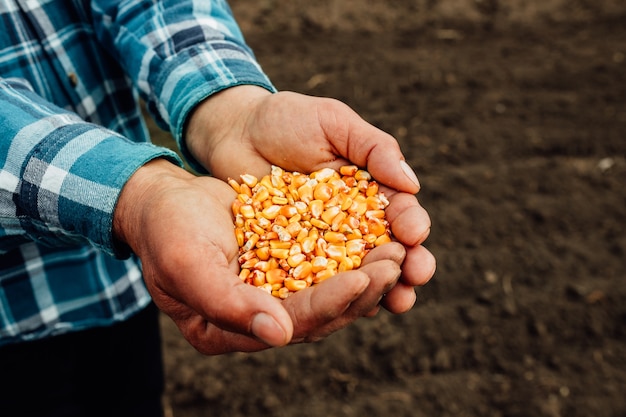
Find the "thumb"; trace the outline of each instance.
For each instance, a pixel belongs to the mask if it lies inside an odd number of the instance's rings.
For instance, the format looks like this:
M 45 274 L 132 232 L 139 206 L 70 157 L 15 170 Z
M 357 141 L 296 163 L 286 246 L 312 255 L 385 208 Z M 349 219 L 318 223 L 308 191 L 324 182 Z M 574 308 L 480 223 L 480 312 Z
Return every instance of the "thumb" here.
M 293 335 L 293 324 L 290 316 L 280 301 L 266 292 L 242 282 L 220 253 L 212 255 L 213 259 L 206 263 L 200 262 L 206 268 L 196 268 L 188 264 L 182 268 L 176 279 L 164 288 L 163 292 L 201 317 L 205 323 L 207 322 L 222 330 L 252 337 L 270 346 L 283 346 L 289 343 Z M 194 320 L 194 329 L 181 329 L 185 334 L 185 330 L 195 333 L 201 338 L 208 336 L 206 325 L 201 326 Z
M 332 121 L 342 120 L 346 129 L 327 129 L 328 135 L 336 135 L 329 139 L 346 159 L 359 166 L 366 167 L 369 172 L 378 182 L 396 190 L 413 194 L 419 192 L 420 186 L 417 176 L 405 160 L 397 140 L 392 136 L 369 123 L 346 105 L 334 103 L 338 106 L 334 108 L 335 114 L 331 112 L 322 114 L 323 118 L 328 126 L 333 126 Z

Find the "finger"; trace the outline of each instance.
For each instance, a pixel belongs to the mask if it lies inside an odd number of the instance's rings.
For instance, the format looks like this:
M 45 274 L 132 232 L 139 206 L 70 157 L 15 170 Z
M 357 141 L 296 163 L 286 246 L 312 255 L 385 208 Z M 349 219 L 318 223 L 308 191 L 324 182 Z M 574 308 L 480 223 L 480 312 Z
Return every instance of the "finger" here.
M 389 197 L 390 204 L 385 210 L 385 214 L 390 224 L 392 233 L 397 240 L 408 246 L 414 246 L 423 243 L 429 235 L 431 226 L 431 220 L 426 210 L 420 205 L 415 196 L 407 193 L 396 193 Z
M 361 268 L 365 266 L 370 263 L 376 262 L 382 260 L 391 260 L 395 262 L 399 265 L 403 264 L 406 254 L 406 248 L 401 244 L 397 242 L 391 242 L 375 248 L 369 251 L 362 261 Z
M 415 291 L 413 286 L 407 285 L 401 282 L 398 282 L 395 287 L 388 292 L 382 299 L 380 304 L 391 313 L 396 314 L 401 314 L 410 310 L 415 303 L 416 299 Z
M 414 171 L 407 163 L 395 138 L 356 116 L 351 127 L 348 142 L 348 158 L 361 166 L 366 166 L 371 175 L 379 182 L 396 190 L 414 194 L 420 191 L 420 183 Z
M 314 286 L 293 294 L 284 301 L 284 305 L 292 318 L 294 325 L 294 342 L 309 342 L 322 339 L 339 328 L 329 328 L 328 324 L 342 316 L 355 300 L 362 296 L 363 292 L 367 290 L 370 283 L 369 275 L 356 271 L 348 271 L 334 276 Z M 327 329 L 322 331 L 319 329 Z
M 258 338 L 244 334 L 232 332 L 218 327 L 210 323 L 199 315 L 195 314 L 184 320 L 179 319 L 175 321 L 184 337 L 196 350 L 205 355 L 215 355 L 232 352 L 254 352 L 266 349 L 273 346 L 259 340 Z
M 366 273 L 369 278 L 370 282 L 367 288 L 358 298 L 353 301 L 345 312 L 334 320 L 317 330 L 317 334 L 327 335 L 344 328 L 358 319 L 362 317 L 370 317 L 376 313 L 379 304 L 384 294 L 391 290 L 396 284 L 400 275 L 400 266 L 396 262 L 387 259 L 373 262 L 361 267 L 358 271 L 349 271 L 350 274 L 362 273 Z
M 412 286 L 423 286 L 434 276 L 436 269 L 436 259 L 430 251 L 421 245 L 408 248 L 406 257 L 402 266 L 402 282 L 407 285 Z
M 242 282 L 237 275 L 238 266 L 230 260 L 230 263 L 216 245 L 205 244 L 204 251 L 200 251 L 185 262 L 179 263 L 175 278 L 171 279 L 164 284 L 164 292 L 171 295 L 194 311 L 207 321 L 222 329 L 255 337 L 271 346 L 282 346 L 290 342 L 293 332 L 293 325 L 291 319 L 279 300 L 267 293 Z

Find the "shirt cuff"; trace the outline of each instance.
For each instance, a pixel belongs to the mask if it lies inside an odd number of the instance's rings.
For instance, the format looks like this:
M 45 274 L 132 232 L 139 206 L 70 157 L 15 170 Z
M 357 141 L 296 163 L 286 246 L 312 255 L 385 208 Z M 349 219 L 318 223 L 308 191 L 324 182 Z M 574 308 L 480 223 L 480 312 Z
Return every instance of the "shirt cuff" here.
M 106 130 L 94 127 L 92 131 L 76 135 L 67 131 L 62 135 L 57 136 L 56 140 L 63 142 L 63 137 L 67 138 L 63 146 L 43 140 L 31 153 L 26 166 L 20 192 L 19 216 L 23 219 L 22 226 L 31 239 L 43 244 L 55 246 L 60 244 L 71 246 L 87 242 L 118 258 L 128 258 L 131 252 L 129 248 L 115 241 L 113 234 L 113 215 L 122 188 L 137 169 L 154 158 L 165 158 L 182 167 L 182 162 L 173 151 L 147 143 L 135 143 Z M 77 156 L 76 149 L 88 145 L 88 150 Z M 64 154 L 65 150 L 74 150 L 70 153 Z

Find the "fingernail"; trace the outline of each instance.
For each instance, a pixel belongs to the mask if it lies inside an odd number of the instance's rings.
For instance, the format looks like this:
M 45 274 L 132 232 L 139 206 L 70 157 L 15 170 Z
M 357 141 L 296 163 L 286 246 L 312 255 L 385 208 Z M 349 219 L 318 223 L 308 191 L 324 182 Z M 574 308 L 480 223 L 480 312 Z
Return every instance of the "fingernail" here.
M 266 343 L 272 346 L 283 346 L 286 342 L 286 334 L 284 330 L 273 317 L 266 313 L 258 313 L 252 320 L 251 330 L 254 335 Z
M 409 179 L 419 188 L 420 188 L 420 184 L 416 175 L 412 169 L 408 164 L 406 161 L 402 160 L 403 161 L 400 161 L 401 168 L 402 170 Z

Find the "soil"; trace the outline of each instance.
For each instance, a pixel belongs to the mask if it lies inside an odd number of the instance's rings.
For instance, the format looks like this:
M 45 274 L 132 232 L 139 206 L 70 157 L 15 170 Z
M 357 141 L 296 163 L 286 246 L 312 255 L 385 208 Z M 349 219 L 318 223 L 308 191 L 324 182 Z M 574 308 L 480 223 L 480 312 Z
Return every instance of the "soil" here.
M 364 319 L 321 342 L 256 353 L 203 357 L 184 341 L 170 320 L 163 317 L 167 416 L 326 416 L 456 416 L 611 417 L 626 416 L 626 63 L 626 3 L 620 0 L 508 0 L 401 0 L 390 2 L 325 0 L 317 2 L 232 0 L 232 7 L 262 66 L 279 89 L 338 98 L 356 109 L 365 119 L 394 135 L 420 178 L 423 190 L 417 195 L 432 217 L 433 227 L 427 246 L 439 259 L 435 279 L 417 291 L 418 301 L 412 311 L 398 316 L 383 312 L 371 319 Z

